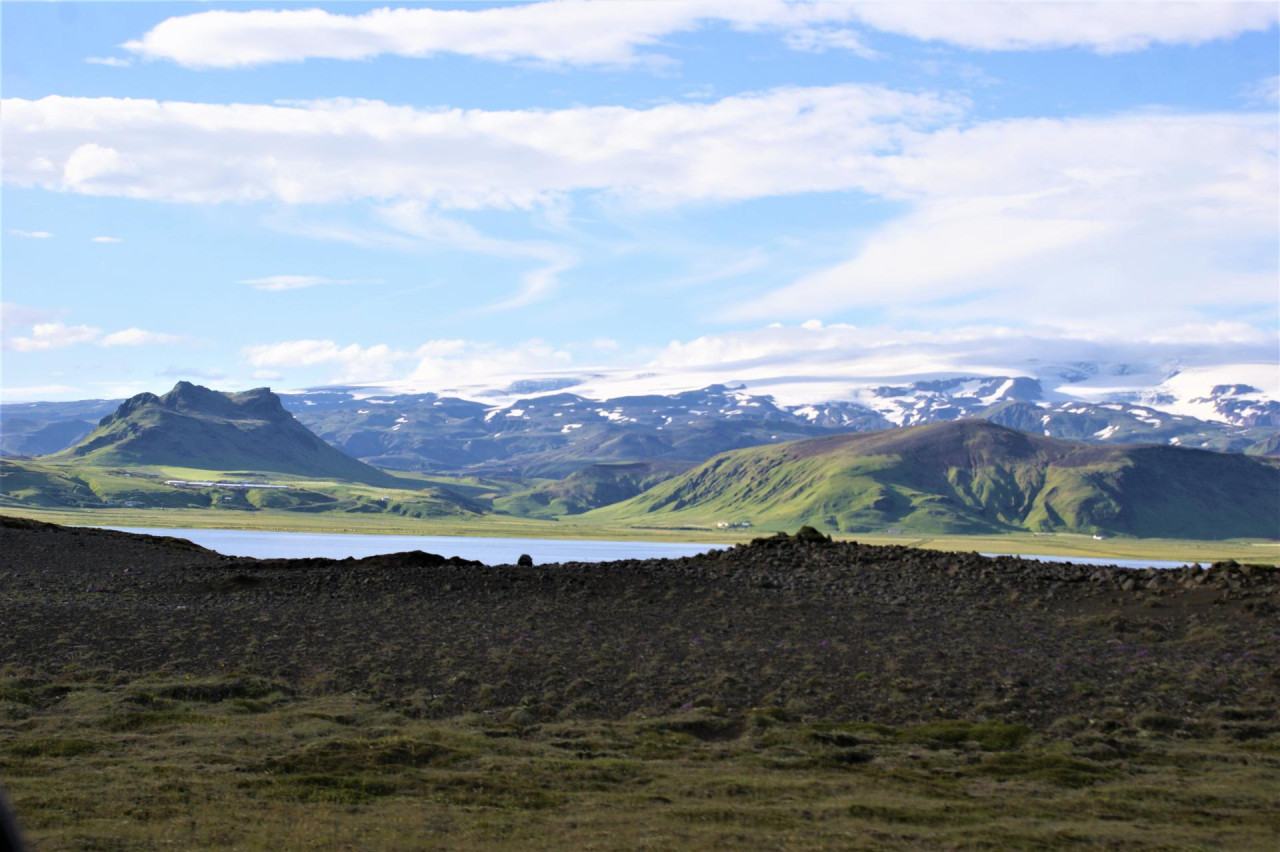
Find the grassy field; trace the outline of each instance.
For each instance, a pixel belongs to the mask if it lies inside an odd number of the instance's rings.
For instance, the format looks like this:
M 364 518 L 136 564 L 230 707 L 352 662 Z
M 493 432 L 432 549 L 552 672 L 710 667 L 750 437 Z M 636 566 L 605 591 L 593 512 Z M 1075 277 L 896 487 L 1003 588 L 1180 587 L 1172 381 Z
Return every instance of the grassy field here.
M 1 514 L 71 525 L 131 527 L 235 529 L 325 533 L 488 536 L 497 537 L 699 542 L 733 544 L 775 531 L 768 528 L 737 530 L 660 527 L 607 526 L 570 517 L 556 521 L 497 515 L 424 519 L 372 514 L 302 513 L 271 509 L 252 512 L 236 512 L 220 509 L 53 509 L 0 507 Z M 1035 534 L 923 536 L 906 533 L 900 535 L 860 534 L 836 538 L 949 551 L 1052 555 L 1072 557 L 1163 560 L 1208 563 L 1226 559 L 1267 564 L 1280 564 L 1280 542 L 1267 540 L 1197 541 L 1193 540 L 1108 538 L 1100 541 L 1089 536 L 1065 534 L 1039 535 Z
M 85 674 L 51 680 L 17 676 L 0 679 L 0 767 L 27 835 L 44 850 L 197 848 L 564 849 L 987 849 L 991 848 L 1272 849 L 1280 832 L 1280 741 L 1180 736 L 1157 728 L 1110 735 L 1088 729 L 1069 735 L 1037 735 L 1018 725 L 953 721 L 897 728 L 878 724 L 805 722 L 775 711 L 732 722 L 698 710 L 668 717 L 524 724 L 517 714 L 478 714 L 445 720 L 417 719 L 403 707 L 354 695 L 303 697 L 279 683 L 248 677 L 191 680 L 161 673 L 127 682 Z

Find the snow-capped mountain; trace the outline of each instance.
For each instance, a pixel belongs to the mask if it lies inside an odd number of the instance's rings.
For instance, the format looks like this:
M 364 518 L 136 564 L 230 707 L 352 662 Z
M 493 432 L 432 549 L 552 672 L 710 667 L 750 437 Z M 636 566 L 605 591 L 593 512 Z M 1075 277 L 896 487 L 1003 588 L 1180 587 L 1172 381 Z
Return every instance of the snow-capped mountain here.
M 700 373 L 554 375 L 515 379 L 499 387 L 473 387 L 468 394 L 406 392 L 396 387 L 330 387 L 282 393 L 283 405 L 306 426 L 350 455 L 383 467 L 422 471 L 560 476 L 594 462 L 654 460 L 696 463 L 725 450 L 834 433 L 914 425 L 976 417 L 1045 436 L 1097 442 L 1160 443 L 1225 451 L 1275 453 L 1280 446 L 1280 405 L 1275 388 L 1279 380 L 1265 366 L 1241 365 L 1239 381 L 1222 381 L 1224 371 L 1078 361 L 1029 363 L 1027 374 L 929 373 L 901 378 L 851 378 L 832 367 L 827 375 L 781 376 L 758 372 L 738 381 L 682 388 L 679 383 L 702 378 Z M 53 453 L 90 431 L 98 409 L 111 410 L 114 400 L 88 403 L 40 403 L 4 405 L 4 453 Z
M 545 392 L 489 403 L 431 394 L 405 395 L 370 394 L 367 389 L 333 389 L 285 396 L 285 403 L 306 425 L 347 452 L 378 465 L 406 469 L 557 476 L 593 462 L 649 460 L 700 461 L 725 450 L 827 434 L 977 418 L 1052 437 L 1098 442 L 1161 443 L 1226 451 L 1272 452 L 1280 424 L 1266 419 L 1277 403 L 1252 396 L 1252 388 L 1216 389 L 1219 419 L 1206 420 L 1133 401 L 1083 401 L 1061 391 L 1062 369 L 1055 370 L 1059 384 L 1047 392 L 1041 379 L 1027 376 L 960 376 L 854 387 L 843 400 L 785 405 L 772 395 L 718 384 L 678 393 L 654 393 L 598 399 L 550 386 Z M 1101 371 L 1074 366 L 1068 375 L 1080 382 L 1096 379 Z

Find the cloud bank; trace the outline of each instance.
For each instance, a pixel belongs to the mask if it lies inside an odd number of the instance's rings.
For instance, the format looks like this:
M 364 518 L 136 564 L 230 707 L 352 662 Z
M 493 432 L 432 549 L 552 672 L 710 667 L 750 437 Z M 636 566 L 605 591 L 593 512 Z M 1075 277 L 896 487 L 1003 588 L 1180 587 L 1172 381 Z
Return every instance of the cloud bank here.
M 957 2 L 907 3 L 788 2 L 784 0 L 685 0 L 672 2 L 557 0 L 481 9 L 382 8 L 351 16 L 314 9 L 211 11 L 171 17 L 122 47 L 141 59 L 171 61 L 191 68 L 232 68 L 315 59 L 364 60 L 386 55 L 420 58 L 449 53 L 487 61 L 574 66 L 664 66 L 671 62 L 661 51 L 664 37 L 715 26 L 780 35 L 787 46 L 797 50 L 841 49 L 869 58 L 878 55 L 865 39 L 868 30 L 977 50 L 994 51 L 1078 48 L 1106 54 L 1142 50 L 1155 44 L 1194 45 L 1270 28 L 1277 21 L 1277 7 L 1269 3 L 1105 2 Z M 122 64 L 117 60 L 90 58 L 103 64 Z
M 415 109 L 371 101 L 338 100 L 287 105 L 223 105 L 106 98 L 6 100 L 3 121 L 5 179 L 13 184 L 82 193 L 179 202 L 273 201 L 289 205 L 372 199 L 382 225 L 404 238 L 534 263 L 514 294 L 491 308 L 517 308 L 548 297 L 579 259 L 575 250 L 549 241 L 498 239 L 438 214 L 441 209 L 553 210 L 593 195 L 622 199 L 638 209 L 839 191 L 904 202 L 907 213 L 869 233 L 849 235 L 848 259 L 765 291 L 744 281 L 743 297 L 719 316 L 728 322 L 839 316 L 848 311 L 882 310 L 906 322 L 1051 322 L 1074 328 L 1157 328 L 1239 317 L 1256 324 L 1273 323 L 1280 188 L 1276 113 L 1137 113 L 1085 118 L 966 121 L 965 102 L 955 97 L 853 85 L 781 88 L 707 103 L 508 111 Z M 323 283 L 317 276 L 276 276 L 250 280 L 254 287 L 282 290 Z
M 701 104 L 669 104 L 643 109 L 612 107 L 501 111 L 410 108 L 374 101 L 341 99 L 282 105 L 214 104 L 111 98 L 6 99 L 2 123 L 6 182 L 85 194 L 198 203 L 275 200 L 289 205 L 368 199 L 419 199 L 447 209 L 526 209 L 575 191 L 603 191 L 643 198 L 652 203 L 745 199 L 810 191 L 855 189 L 884 181 L 878 157 L 896 151 L 915 133 L 961 117 L 964 102 L 947 96 L 905 93 L 876 86 L 849 84 L 829 87 L 783 88 Z

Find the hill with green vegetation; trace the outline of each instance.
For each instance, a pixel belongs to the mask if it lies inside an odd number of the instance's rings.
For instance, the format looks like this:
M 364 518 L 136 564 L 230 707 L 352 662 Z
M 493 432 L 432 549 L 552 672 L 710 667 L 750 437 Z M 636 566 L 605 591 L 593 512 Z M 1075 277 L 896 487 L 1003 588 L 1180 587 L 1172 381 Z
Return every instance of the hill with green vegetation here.
M 631 498 L 653 486 L 689 469 L 691 463 L 668 461 L 648 461 L 595 464 L 579 469 L 560 480 L 548 480 L 494 501 L 494 508 L 502 512 L 532 518 L 549 518 L 579 514 Z
M 47 458 L 50 463 L 73 462 L 102 467 L 144 465 L 241 472 L 249 476 L 272 473 L 390 486 L 400 482 L 388 474 L 342 453 L 315 435 L 284 409 L 278 397 L 265 387 L 237 393 L 224 393 L 181 381 L 164 396 L 145 393 L 132 397 L 99 422 L 99 426 L 79 443 Z
M 778 528 L 807 524 L 831 531 L 862 532 L 898 529 L 929 533 L 1042 532 L 1054 531 L 1212 539 L 1275 536 L 1280 529 L 1280 464 L 1270 459 L 1173 447 L 1086 444 L 1036 436 L 977 419 L 865 433 L 844 434 L 724 453 L 629 500 L 588 513 L 586 519 L 637 526 L 696 526 L 747 522 L 759 527 Z
M 416 519 L 473 518 L 488 512 L 492 494 L 506 493 L 501 484 L 458 479 L 446 481 L 412 474 L 397 476 L 353 459 L 314 435 L 281 406 L 279 398 L 266 388 L 226 394 L 181 381 L 166 395 L 141 394 L 123 403 L 79 443 L 61 452 L 35 459 L 0 460 L 0 507 L 80 512 L 132 510 L 236 510 L 285 517 L 304 514 L 385 515 Z

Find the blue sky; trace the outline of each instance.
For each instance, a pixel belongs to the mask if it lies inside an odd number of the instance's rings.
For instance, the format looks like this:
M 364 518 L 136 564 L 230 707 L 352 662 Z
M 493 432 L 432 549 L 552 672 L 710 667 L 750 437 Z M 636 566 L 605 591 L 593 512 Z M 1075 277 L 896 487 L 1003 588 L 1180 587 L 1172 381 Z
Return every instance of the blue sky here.
M 165 388 L 181 377 L 223 388 L 386 382 L 427 390 L 469 389 L 559 371 L 716 375 L 717 365 L 746 365 L 783 374 L 830 363 L 871 376 L 912 374 L 912 347 L 930 346 L 920 370 L 1009 370 L 1034 357 L 1277 365 L 1277 78 L 1280 49 L 1276 4 L 829 4 L 762 2 L 565 3 L 412 5 L 306 4 L 3 3 L 3 388 L 5 400 L 107 397 Z

